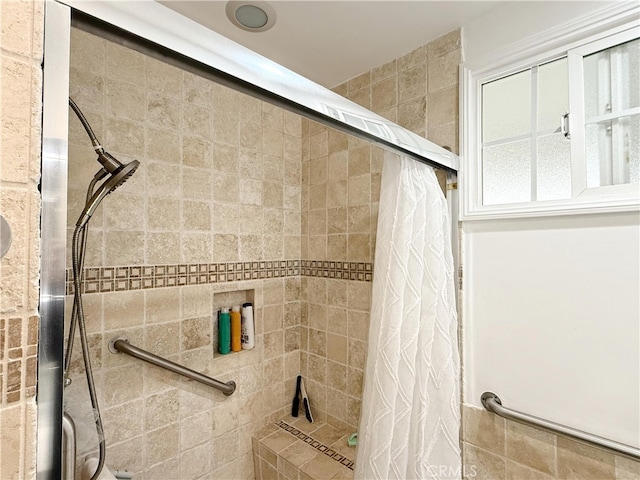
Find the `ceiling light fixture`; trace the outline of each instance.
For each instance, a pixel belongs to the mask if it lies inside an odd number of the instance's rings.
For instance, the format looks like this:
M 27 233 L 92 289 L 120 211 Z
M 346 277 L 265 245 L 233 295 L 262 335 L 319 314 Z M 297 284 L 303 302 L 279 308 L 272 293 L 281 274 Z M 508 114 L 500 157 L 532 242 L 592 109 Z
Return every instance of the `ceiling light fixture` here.
M 274 9 L 267 3 L 263 1 L 228 1 L 225 10 L 227 16 L 232 23 L 243 30 L 254 32 L 262 32 L 272 28 L 276 20 L 276 14 Z

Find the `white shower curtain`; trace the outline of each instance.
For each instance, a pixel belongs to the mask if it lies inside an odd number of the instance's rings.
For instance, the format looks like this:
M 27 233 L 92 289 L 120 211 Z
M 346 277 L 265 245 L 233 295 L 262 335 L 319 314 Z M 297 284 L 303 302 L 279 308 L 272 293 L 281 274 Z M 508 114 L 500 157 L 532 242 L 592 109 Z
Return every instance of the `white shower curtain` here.
M 459 380 L 459 360 L 457 338 L 457 326 L 450 233 L 451 229 L 446 202 L 432 168 L 410 159 L 387 154 L 383 167 L 372 293 L 370 329 L 355 474 L 355 479 L 457 479 L 461 478 Z

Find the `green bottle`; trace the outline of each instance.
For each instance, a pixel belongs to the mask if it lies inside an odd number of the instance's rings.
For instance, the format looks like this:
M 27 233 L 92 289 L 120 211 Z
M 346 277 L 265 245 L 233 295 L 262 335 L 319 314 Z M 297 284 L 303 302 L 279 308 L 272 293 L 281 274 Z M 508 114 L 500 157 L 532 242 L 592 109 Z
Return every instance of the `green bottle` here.
M 219 354 L 228 354 L 231 349 L 231 320 L 229 310 L 228 308 L 222 308 L 218 315 L 218 326 Z

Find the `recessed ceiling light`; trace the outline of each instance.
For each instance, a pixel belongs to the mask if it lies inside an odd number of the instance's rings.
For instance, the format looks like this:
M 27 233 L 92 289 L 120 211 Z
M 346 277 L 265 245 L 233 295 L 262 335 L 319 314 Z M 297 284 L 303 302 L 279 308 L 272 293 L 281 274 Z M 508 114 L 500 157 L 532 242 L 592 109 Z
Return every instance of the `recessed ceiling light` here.
M 274 9 L 268 3 L 261 1 L 228 1 L 226 7 L 226 15 L 233 24 L 244 30 L 254 32 L 262 32 L 272 28 L 276 20 L 276 14 Z

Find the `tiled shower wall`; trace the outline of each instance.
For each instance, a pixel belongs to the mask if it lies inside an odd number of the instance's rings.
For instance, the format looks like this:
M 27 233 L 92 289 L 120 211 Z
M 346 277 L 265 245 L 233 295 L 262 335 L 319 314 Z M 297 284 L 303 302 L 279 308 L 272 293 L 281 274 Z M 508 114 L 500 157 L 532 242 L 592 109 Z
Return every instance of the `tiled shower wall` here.
M 0 151 L 0 213 L 9 222 L 13 239 L 10 249 L 1 261 L 0 272 L 0 479 L 15 478 L 26 479 L 35 477 L 36 410 L 34 397 L 35 391 L 38 319 L 39 245 L 39 219 L 40 197 L 37 188 L 40 175 L 42 61 L 43 43 L 43 1 L 2 1 L 0 5 L 1 34 L 0 39 L 0 110 L 1 114 Z
M 380 148 L 312 122 L 303 121 L 302 202 L 302 257 L 330 262 L 353 262 L 367 269 L 373 266 L 383 152 Z M 308 379 L 310 395 L 319 418 L 333 424 L 358 429 L 368 333 L 371 283 L 337 280 L 325 274 L 324 278 L 302 277 L 302 372 Z M 458 112 L 458 66 L 461 60 L 460 31 L 454 31 L 402 57 L 361 75 L 335 88 L 336 92 L 388 119 L 457 152 Z M 445 178 L 442 171 L 437 173 L 443 187 Z
M 107 150 L 123 162 L 136 158 L 142 164 L 132 178 L 105 199 L 91 221 L 84 287 L 85 301 L 90 348 L 104 418 L 108 467 L 133 471 L 137 478 L 253 478 L 251 436 L 270 421 L 281 418 L 290 402 L 299 368 L 301 165 L 302 125 L 299 117 L 107 41 L 74 29 L 72 35 L 70 92 Z M 214 311 L 250 300 L 256 305 L 257 346 L 254 350 L 218 356 Z M 69 236 L 83 205 L 89 180 L 99 168 L 87 137 L 76 118 L 70 114 L 69 206 Z M 231 397 L 138 360 L 108 351 L 109 340 L 124 335 L 135 345 L 222 380 L 234 380 L 239 387 Z M 73 381 L 64 398 L 78 426 L 81 452 L 93 449 L 91 419 L 77 345 L 71 374 Z

